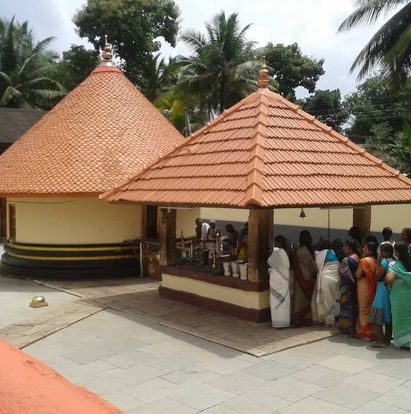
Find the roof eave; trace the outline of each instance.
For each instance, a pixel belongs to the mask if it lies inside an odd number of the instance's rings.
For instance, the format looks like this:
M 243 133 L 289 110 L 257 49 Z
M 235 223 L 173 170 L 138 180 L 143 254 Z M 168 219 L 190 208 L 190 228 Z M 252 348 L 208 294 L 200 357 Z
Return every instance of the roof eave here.
M 83 198 L 98 197 L 102 192 L 70 192 L 48 193 L 22 192 L 12 193 L 4 192 L 0 192 L 0 198 L 56 198 L 79 197 Z
M 383 205 L 406 204 L 411 204 L 411 198 L 408 200 L 390 200 L 370 202 L 356 203 L 350 202 L 337 204 L 329 203 L 323 203 L 287 204 L 263 205 L 256 200 L 249 199 L 245 204 L 217 203 L 213 204 L 197 203 L 191 203 L 161 202 L 154 200 L 146 200 L 143 202 L 138 202 L 130 199 L 120 198 L 116 200 L 112 198 L 106 198 L 105 200 L 111 203 L 121 203 L 145 205 L 154 205 L 166 208 L 178 207 L 183 208 L 224 208 L 247 209 L 275 209 L 298 208 L 334 208 L 338 207 L 347 208 L 362 207 L 370 205 Z

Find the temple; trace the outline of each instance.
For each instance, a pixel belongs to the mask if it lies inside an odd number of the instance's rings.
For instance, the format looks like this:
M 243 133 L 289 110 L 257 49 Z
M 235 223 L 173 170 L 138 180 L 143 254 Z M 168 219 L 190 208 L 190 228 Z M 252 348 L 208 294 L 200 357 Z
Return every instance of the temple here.
M 184 143 L 118 187 L 104 194 L 102 198 L 111 202 L 126 202 L 138 205 L 156 205 L 161 207 L 162 215 L 160 234 L 162 271 L 161 295 L 256 322 L 269 320 L 269 300 L 267 258 L 272 248 L 273 209 L 342 206 L 353 208 L 353 224 L 362 228 L 364 235 L 370 231 L 371 205 L 411 203 L 411 181 L 343 136 L 317 120 L 286 99 L 268 89 L 268 71 L 264 64 L 259 76 L 258 90 L 232 107 L 194 134 Z M 213 263 L 220 272 L 212 271 L 195 263 L 182 264 L 175 256 L 175 208 L 213 207 L 245 209 L 249 211 L 247 272 L 246 280 L 222 275 L 223 257 L 215 248 L 218 263 Z
M 139 239 L 157 237 L 157 208 L 153 206 L 127 205 L 110 205 L 100 200 L 99 195 L 123 181 L 166 152 L 183 142 L 183 137 L 111 62 L 110 48 L 106 41 L 101 63 L 86 79 L 49 112 L 45 115 L 0 157 L 0 197 L 7 199 L 7 240 L 2 261 L 2 272 L 33 277 L 66 277 L 115 276 L 139 273 Z

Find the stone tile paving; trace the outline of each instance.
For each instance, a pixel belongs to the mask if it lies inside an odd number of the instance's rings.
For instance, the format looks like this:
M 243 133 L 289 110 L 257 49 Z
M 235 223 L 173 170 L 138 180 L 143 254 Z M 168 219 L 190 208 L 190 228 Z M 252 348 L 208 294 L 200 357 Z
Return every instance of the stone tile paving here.
M 22 341 L 25 351 L 42 361 L 76 384 L 84 386 L 130 414 L 159 413 L 189 413 L 227 414 L 250 413 L 305 413 L 387 413 L 398 414 L 411 412 L 411 353 L 392 349 L 374 350 L 362 342 L 334 336 L 315 342 L 269 354 L 268 349 L 278 350 L 278 343 L 284 349 L 284 339 L 295 345 L 305 343 L 300 338 L 310 332 L 304 331 L 297 342 L 293 339 L 297 331 L 292 329 L 281 331 L 281 337 L 268 327 L 245 323 L 191 307 L 157 298 L 157 282 L 140 283 L 115 281 L 97 285 L 89 282 L 71 284 L 77 297 L 60 291 L 67 301 L 59 307 L 49 309 L 21 322 L 27 316 L 17 312 L 13 321 L 13 310 L 8 308 L 10 325 L 4 328 L 15 341 Z M 26 286 L 35 287 L 32 282 L 14 280 L 17 299 Z M 235 350 L 233 344 L 248 351 L 264 348 L 260 358 Z M 226 338 L 230 348 L 201 337 L 212 339 Z M 182 331 L 191 328 L 195 330 L 193 336 Z M 184 311 L 189 317 L 189 323 L 184 325 Z M 167 320 L 167 306 L 172 318 Z M 0 296 L 2 286 L 3 278 L 0 278 Z M 175 323 L 179 329 L 170 328 Z
M 333 333 L 329 330 L 321 327 L 301 328 L 294 330 L 272 330 L 269 323 L 263 324 L 255 324 L 222 315 L 178 302 L 159 297 L 158 292 L 159 281 L 147 279 L 117 279 L 119 280 L 81 281 L 76 280 L 66 281 L 41 281 L 47 285 L 82 297 L 84 303 L 90 301 L 95 304 L 140 316 L 168 327 L 244 352 L 257 356 L 267 355 L 281 350 L 330 337 Z M 151 352 L 171 352 L 169 345 L 164 345 L 165 351 L 161 351 L 155 346 Z
M 71 303 L 77 297 L 63 292 L 40 285 L 32 281 L 26 280 L 14 279 L 0 276 L 0 329 L 14 323 L 19 323 L 27 320 L 40 314 L 44 314 L 50 311 Z M 32 297 L 41 295 L 45 297 L 49 305 L 48 307 L 40 308 L 36 309 L 29 307 Z
M 409 352 L 392 349 L 374 350 L 365 343 L 346 338 L 334 337 L 258 358 L 158 324 L 136 315 L 107 309 L 86 318 L 27 347 L 25 351 L 44 362 L 73 382 L 84 386 L 130 414 L 153 413 L 190 413 L 229 414 L 256 413 L 263 414 L 316 413 L 389 413 L 397 414 L 411 412 L 411 356 Z

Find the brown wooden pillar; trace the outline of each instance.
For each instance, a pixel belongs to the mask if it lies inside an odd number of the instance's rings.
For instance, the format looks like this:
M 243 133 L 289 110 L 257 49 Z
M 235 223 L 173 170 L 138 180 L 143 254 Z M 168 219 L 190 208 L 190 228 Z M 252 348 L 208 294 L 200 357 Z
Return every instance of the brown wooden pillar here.
M 0 201 L 0 241 L 5 241 L 7 237 L 7 203 L 5 198 L 1 198 Z
M 362 236 L 364 239 L 369 235 L 371 226 L 371 206 L 365 206 L 363 207 L 354 207 L 353 210 L 353 226 L 359 227 L 361 231 Z
M 160 221 L 160 265 L 167 265 L 172 263 L 176 260 L 177 256 L 176 239 L 176 209 L 160 209 L 161 218 Z
M 273 209 L 250 209 L 249 213 L 248 232 L 248 277 L 251 282 L 260 282 L 268 279 L 268 268 L 267 261 L 272 249 Z

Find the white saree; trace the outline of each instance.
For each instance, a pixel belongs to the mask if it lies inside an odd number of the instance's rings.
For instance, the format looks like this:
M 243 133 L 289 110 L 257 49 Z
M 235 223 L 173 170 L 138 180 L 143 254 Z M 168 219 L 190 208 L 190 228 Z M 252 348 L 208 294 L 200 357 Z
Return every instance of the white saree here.
M 317 281 L 316 281 L 312 298 L 311 306 L 313 321 L 318 322 L 325 323 L 332 326 L 335 322 L 336 312 L 336 301 L 338 293 L 340 280 L 338 271 L 339 265 L 338 261 L 325 262 L 325 260 L 328 250 L 323 250 L 316 253 L 316 262 L 318 269 Z
M 288 256 L 284 249 L 275 247 L 267 262 L 270 268 L 270 302 L 272 326 L 276 328 L 290 327 L 290 264 Z

